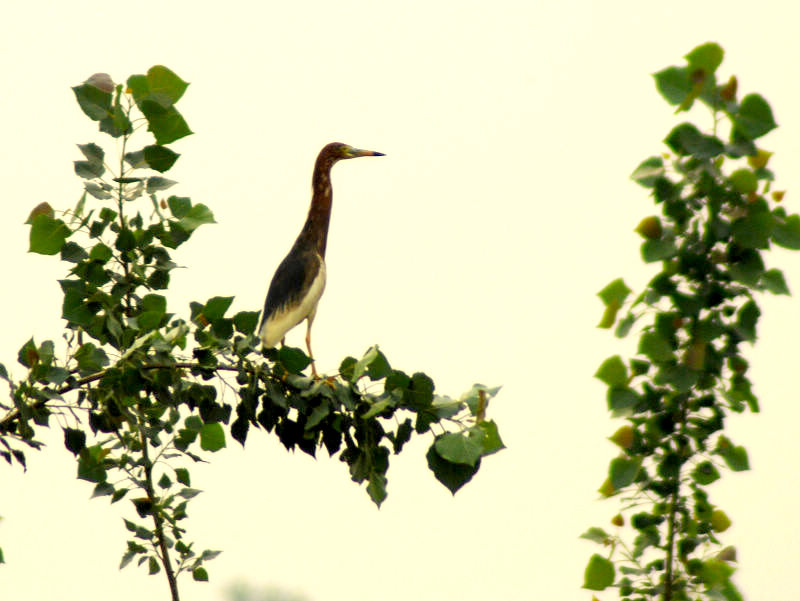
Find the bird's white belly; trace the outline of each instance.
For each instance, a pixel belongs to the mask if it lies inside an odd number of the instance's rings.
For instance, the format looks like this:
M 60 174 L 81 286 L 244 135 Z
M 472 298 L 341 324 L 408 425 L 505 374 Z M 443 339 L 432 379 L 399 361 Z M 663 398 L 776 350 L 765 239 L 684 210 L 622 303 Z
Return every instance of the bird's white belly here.
M 264 323 L 260 335 L 264 347 L 269 348 L 273 347 L 282 340 L 287 332 L 305 319 L 313 320 L 318 303 L 324 291 L 326 282 L 326 269 L 324 260 L 320 259 L 320 266 L 317 274 L 304 298 L 296 305 L 275 311 Z

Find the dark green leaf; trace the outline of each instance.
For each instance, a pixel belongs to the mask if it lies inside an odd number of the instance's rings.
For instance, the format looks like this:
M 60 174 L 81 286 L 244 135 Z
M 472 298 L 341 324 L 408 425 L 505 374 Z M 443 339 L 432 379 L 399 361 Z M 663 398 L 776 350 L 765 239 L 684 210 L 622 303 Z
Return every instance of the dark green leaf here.
M 45 214 L 40 214 L 33 217 L 31 225 L 29 252 L 32 252 L 45 255 L 54 255 L 60 252 L 65 243 L 67 238 L 71 235 L 71 231 L 62 220 L 53 218 Z
M 278 361 L 289 373 L 300 374 L 307 367 L 311 364 L 312 360 L 300 349 L 292 347 L 282 346 L 278 351 Z
M 76 456 L 86 445 L 86 434 L 82 430 L 70 428 L 64 428 L 64 439 L 65 447 Z
M 474 466 L 458 463 L 453 463 L 446 460 L 439 456 L 435 449 L 435 445 L 431 445 L 426 455 L 429 468 L 433 471 L 436 478 L 454 494 L 473 477 L 478 470 L 480 465 L 480 460 Z
M 158 109 L 152 110 L 152 104 L 148 103 L 142 105 L 142 110 L 148 122 L 148 129 L 153 133 L 157 143 L 160 145 L 169 144 L 181 138 L 193 133 L 183 117 L 173 106 L 165 110 Z M 154 168 L 148 159 L 148 163 Z M 164 172 L 165 170 L 157 169 Z
M 593 554 L 588 563 L 585 570 L 583 588 L 591 590 L 603 590 L 613 584 L 615 579 L 615 569 L 612 562 L 598 554 Z
M 232 303 L 234 298 L 233 296 L 225 297 L 216 296 L 209 299 L 204 306 L 202 312 L 206 319 L 210 322 L 222 318 Z
M 246 335 L 253 334 L 258 324 L 259 312 L 255 311 L 243 311 L 234 315 L 233 319 L 233 323 L 238 332 Z
M 190 486 L 190 475 L 188 469 L 184 468 L 175 468 L 175 475 L 178 482 L 186 486 Z
M 691 123 L 682 123 L 673 129 L 664 141 L 674 152 L 680 155 L 693 155 L 699 158 L 712 158 L 722 153 L 726 149 L 721 140 L 713 136 L 707 136 L 703 134 Z
M 154 556 L 149 557 L 148 570 L 149 574 L 152 575 L 157 573 L 160 571 L 160 567 L 158 561 Z
M 226 445 L 224 431 L 221 424 L 215 422 L 213 423 L 204 424 L 200 432 L 200 438 L 201 448 L 206 451 L 215 452 L 225 447 Z
M 120 231 L 115 242 L 115 248 L 122 252 L 128 251 L 134 249 L 136 245 L 136 239 L 134 233 L 130 229 L 126 228 Z
M 197 581 L 207 582 L 209 578 L 207 571 L 204 567 L 197 567 L 192 571 L 193 579 Z
M 88 257 L 88 255 L 81 245 L 74 242 L 66 242 L 61 249 L 61 259 L 70 262 L 77 263 Z
M 170 149 L 160 145 L 148 145 L 143 150 L 143 158 L 150 168 L 163 173 L 171 168 L 180 155 Z

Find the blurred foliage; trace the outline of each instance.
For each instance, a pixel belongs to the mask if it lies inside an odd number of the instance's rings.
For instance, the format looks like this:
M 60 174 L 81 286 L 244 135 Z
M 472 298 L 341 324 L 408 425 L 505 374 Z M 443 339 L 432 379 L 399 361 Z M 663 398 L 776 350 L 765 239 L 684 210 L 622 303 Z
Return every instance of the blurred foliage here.
M 115 141 L 119 156 L 113 160 L 97 142 L 77 145 L 81 158 L 73 163 L 75 172 L 83 181 L 84 192 L 73 209 L 58 211 L 43 202 L 30 213 L 30 253 L 59 256 L 69 268 L 60 284 L 65 330 L 59 342 L 29 340 L 20 348 L 17 359 L 28 373 L 18 380 L 0 363 L 0 376 L 10 388 L 10 404 L 0 403 L 0 457 L 25 467 L 25 448 L 41 448 L 36 429 L 54 422 L 63 432 L 65 448 L 77 458 L 77 477 L 93 484 L 93 496 L 131 503 L 124 525 L 129 537 L 119 567 L 135 562 L 154 574 L 164 570 L 174 600 L 178 599 L 177 577 L 184 572 L 201 582 L 209 579 L 206 563 L 221 552 L 196 548 L 183 526 L 190 501 L 202 491 L 192 486 L 191 465 L 226 447 L 229 437 L 243 445 L 254 430 L 276 435 L 288 451 L 297 449 L 314 457 L 320 449 L 346 463 L 351 480 L 365 484 L 366 492 L 378 507 L 386 499 L 390 459 L 415 435 L 433 434 L 426 460 L 435 477 L 453 493 L 474 477 L 483 458 L 503 448 L 496 424 L 485 417 L 487 404 L 499 389 L 475 385 L 457 399 L 439 395 L 431 378 L 422 372 L 408 373 L 394 368 L 376 345 L 359 357 L 345 357 L 338 372 L 316 380 L 305 373 L 311 361 L 300 349 L 286 347 L 262 351 L 256 333 L 259 311 L 229 312 L 234 296 L 218 296 L 190 304 L 187 318 L 168 306 L 167 292 L 176 264 L 172 256 L 200 227 L 216 222 L 210 208 L 187 197 L 164 194 L 177 183 L 163 176 L 181 156 L 168 146 L 193 132 L 176 106 L 189 85 L 166 67 L 156 66 L 119 84 L 106 74 L 96 74 L 72 89 L 81 110 Z M 145 126 L 155 142 L 133 148 Z
M 271 586 L 257 587 L 247 583 L 239 582 L 228 587 L 225 593 L 225 598 L 229 601 L 310 601 L 306 595 L 294 592 L 275 586 Z
M 699 103 L 711 110 L 711 131 L 703 131 L 689 121 L 674 126 L 664 141 L 669 151 L 643 160 L 631 178 L 649 191 L 661 214 L 645 217 L 634 230 L 642 236 L 641 258 L 660 269 L 641 293 L 630 301 L 631 289 L 619 278 L 598 293 L 606 309 L 598 327 L 615 329 L 616 336 L 625 338 L 638 323 L 639 340 L 636 355 L 628 359 L 615 355 L 605 360 L 594 375 L 607 385 L 607 404 L 612 416 L 627 420 L 609 439 L 620 448 L 599 491 L 603 497 L 618 497 L 623 508 L 612 518 L 613 532 L 594 526 L 581 535 L 605 548 L 591 557 L 584 573 L 584 588 L 599 591 L 615 585 L 622 600 L 662 599 L 666 601 L 696 599 L 742 601 L 733 580 L 735 548 L 722 546 L 721 536 L 732 520 L 712 502 L 707 488 L 727 470 L 749 470 L 747 451 L 724 434 L 725 418 L 732 413 L 759 412 L 759 402 L 752 389 L 742 345 L 755 342 L 760 311 L 756 293 L 790 294 L 782 271 L 767 267 L 763 254 L 773 246 L 800 249 L 800 216 L 788 213 L 781 204 L 785 192 L 773 190 L 774 176 L 768 165 L 771 154 L 758 146 L 759 139 L 776 127 L 770 106 L 762 96 L 752 93 L 739 99 L 735 75 L 723 83 L 716 78 L 724 54 L 719 44 L 707 43 L 688 53 L 685 65 L 669 67 L 654 74 L 657 89 L 679 115 Z

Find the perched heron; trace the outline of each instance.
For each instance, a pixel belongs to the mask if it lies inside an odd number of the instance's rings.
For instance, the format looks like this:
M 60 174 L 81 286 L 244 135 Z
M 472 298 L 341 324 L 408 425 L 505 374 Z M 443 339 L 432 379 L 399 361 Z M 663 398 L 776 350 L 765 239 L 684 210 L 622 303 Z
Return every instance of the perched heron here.
M 269 288 L 259 330 L 263 346 L 270 348 L 283 341 L 287 332 L 303 321 L 307 320 L 307 331 L 305 339 L 309 355 L 313 359 L 311 347 L 311 328 L 316 312 L 317 306 L 325 287 L 326 277 L 325 253 L 332 202 L 332 191 L 330 173 L 332 166 L 340 160 L 368 156 L 385 156 L 379 152 L 358 149 L 342 143 L 330 143 L 321 150 L 316 160 L 312 180 L 312 198 L 307 219 L 292 248 L 277 268 Z M 312 374 L 317 377 L 316 369 L 312 361 Z

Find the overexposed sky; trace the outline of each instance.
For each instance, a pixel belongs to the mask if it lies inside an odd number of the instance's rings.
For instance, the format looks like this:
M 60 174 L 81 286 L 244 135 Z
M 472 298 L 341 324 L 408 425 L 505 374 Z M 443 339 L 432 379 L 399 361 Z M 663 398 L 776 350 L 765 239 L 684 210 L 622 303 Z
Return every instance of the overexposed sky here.
M 236 443 L 192 471 L 193 485 L 206 491 L 190 504 L 189 530 L 198 547 L 224 550 L 209 566 L 210 584 L 183 583 L 184 600 L 219 601 L 224 587 L 237 579 L 301 591 L 314 601 L 589 600 L 592 594 L 580 589 L 584 565 L 595 547 L 576 537 L 590 525 L 607 525 L 619 501 L 598 501 L 595 493 L 616 450 L 606 439 L 619 425 L 606 416 L 604 386 L 591 376 L 605 356 L 631 349 L 595 326 L 602 312 L 596 292 L 618 275 L 639 288 L 653 271 L 640 264 L 635 224 L 655 210 L 645 192 L 627 178 L 639 161 L 664 149 L 661 141 L 678 119 L 656 92 L 650 74 L 674 63 L 700 42 L 717 41 L 727 50 L 721 75 L 737 74 L 740 92 L 759 91 L 770 101 L 780 128 L 764 139 L 789 211 L 800 211 L 800 102 L 798 12 L 789 2 L 445 2 L 204 2 L 71 3 L 34 1 L 7 3 L 0 26 L 0 178 L 3 194 L 0 246 L 4 260 L 0 361 L 16 372 L 16 350 L 33 334 L 37 341 L 61 336 L 61 294 L 56 281 L 68 268 L 54 258 L 26 254 L 29 209 L 45 200 L 58 209 L 73 207 L 83 188 L 71 166 L 80 156 L 75 144 L 98 140 L 95 125 L 82 115 L 69 88 L 96 72 L 109 72 L 117 81 L 163 63 L 191 84 L 179 107 L 195 134 L 173 145 L 182 156 L 168 177 L 181 181 L 175 192 L 211 206 L 219 224 L 203 227 L 175 256 L 186 269 L 175 272 L 169 310 L 188 315 L 188 301 L 235 294 L 234 310 L 260 310 L 272 272 L 295 238 L 307 211 L 313 160 L 324 143 L 338 141 L 387 153 L 385 158 L 346 162 L 334 169 L 334 206 L 327 252 L 328 285 L 314 324 L 314 349 L 323 372 L 378 342 L 395 368 L 429 373 L 442 394 L 458 395 L 476 382 L 505 386 L 490 410 L 509 449 L 484 461 L 478 476 L 454 498 L 427 471 L 425 440 L 391 461 L 388 499 L 379 512 L 338 461 L 287 454 L 277 441 L 253 431 L 243 452 Z M 0 465 L 0 542 L 8 564 L 0 567 L 0 598 L 11 601 L 168 599 L 164 578 L 117 567 L 124 548 L 126 504 L 88 499 L 92 485 L 75 479 L 75 464 L 56 427 L 46 452 L 28 454 L 29 473 Z M 800 298 L 763 298 L 759 342 L 749 354 L 762 413 L 729 420 L 730 436 L 749 450 L 752 472 L 728 475 L 711 487 L 712 498 L 734 521 L 722 538 L 739 549 L 738 582 L 747 598 L 792 599 L 800 596 L 795 572 L 800 550 L 797 356 Z M 780 250 L 768 254 L 769 266 L 784 268 L 791 290 L 800 291 L 800 259 Z M 303 328 L 289 334 L 289 344 L 302 345 Z M 709 123 L 709 115 L 698 110 L 694 121 Z

